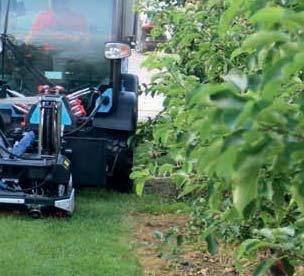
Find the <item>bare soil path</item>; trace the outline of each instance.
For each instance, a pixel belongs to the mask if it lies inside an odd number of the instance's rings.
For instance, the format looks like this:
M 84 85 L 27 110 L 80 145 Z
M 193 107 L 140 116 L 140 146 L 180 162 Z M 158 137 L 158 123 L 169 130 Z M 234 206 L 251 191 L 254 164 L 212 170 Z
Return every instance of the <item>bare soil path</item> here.
M 163 276 L 161 275 L 174 276 L 202 275 L 205 276 L 220 276 L 225 275 L 229 276 L 238 275 L 232 261 L 234 252 L 230 250 L 229 252 L 223 248 L 218 256 L 214 257 L 209 255 L 203 245 L 201 246 L 185 241 L 180 245 L 177 244 L 178 237 L 187 236 L 187 224 L 189 217 L 184 215 L 168 214 L 151 214 L 135 212 L 131 215 L 136 222 L 134 228 L 135 237 L 138 245 L 137 250 L 144 276 Z

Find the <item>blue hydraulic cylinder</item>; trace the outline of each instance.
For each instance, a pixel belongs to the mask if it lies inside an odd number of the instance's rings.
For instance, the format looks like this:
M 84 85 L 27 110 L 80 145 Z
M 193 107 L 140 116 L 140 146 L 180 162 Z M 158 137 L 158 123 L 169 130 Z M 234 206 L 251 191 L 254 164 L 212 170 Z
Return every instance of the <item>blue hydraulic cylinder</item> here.
M 19 157 L 23 155 L 30 146 L 34 143 L 35 139 L 35 135 L 33 131 L 29 131 L 31 132 L 26 132 L 23 137 L 19 142 L 16 142 L 14 146 L 12 151 L 14 155 L 18 156 Z

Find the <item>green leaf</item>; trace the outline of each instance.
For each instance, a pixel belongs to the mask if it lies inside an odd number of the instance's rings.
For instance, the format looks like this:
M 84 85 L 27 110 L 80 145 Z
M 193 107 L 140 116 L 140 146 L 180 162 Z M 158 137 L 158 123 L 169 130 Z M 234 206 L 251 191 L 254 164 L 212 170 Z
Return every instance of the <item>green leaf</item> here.
M 269 245 L 269 243 L 258 239 L 247 239 L 239 246 L 236 256 L 238 260 L 242 259 L 244 257 L 256 252 L 258 249 L 267 248 Z
M 204 228 L 201 236 L 202 239 L 206 240 L 208 236 L 209 236 L 213 233 L 214 233 L 218 225 L 216 224 L 219 222 L 216 222 L 210 225 L 206 228 Z
M 153 133 L 155 143 L 159 143 L 159 142 L 165 145 L 168 143 L 169 136 L 170 132 L 170 129 L 167 127 L 160 127 L 162 128 L 157 128 Z
M 159 169 L 159 175 L 164 176 L 173 174 L 172 173 L 174 168 L 175 167 L 171 164 L 165 163 L 167 164 L 163 164 Z
M 189 175 L 185 173 L 182 171 L 177 171 L 179 172 L 175 173 L 173 177 L 176 185 L 178 189 L 179 188 L 183 188 L 181 187 L 188 185 L 190 182 Z
M 286 16 L 288 19 L 289 20 L 290 20 L 300 25 L 301 26 L 303 26 L 304 24 L 304 11 L 300 12 L 294 13 L 291 13 Z
M 231 83 L 238 87 L 241 92 L 243 92 L 247 89 L 248 85 L 248 79 L 247 77 L 244 73 L 237 69 L 231 69 L 227 75 L 223 76 L 223 79 L 227 82 Z
M 218 141 L 214 141 L 210 146 L 205 148 L 201 153 L 201 156 L 198 161 L 197 166 L 198 171 L 202 174 L 207 173 L 212 173 L 214 169 L 217 164 L 217 159 L 220 155 L 222 146 L 222 142 L 223 141 L 219 140 Z
M 266 275 L 271 266 L 278 260 L 276 259 L 269 259 L 265 261 L 263 261 L 261 262 L 255 271 L 254 270 L 253 276 L 262 276 Z
M 224 186 L 222 182 L 216 182 L 210 181 L 208 187 L 208 202 L 211 210 L 217 211 L 221 209 L 220 208 L 222 201 L 222 194 L 223 186 Z
M 247 54 L 247 51 L 242 48 L 238 48 L 234 50 L 231 55 L 230 58 L 232 60 L 237 57 L 243 54 Z
M 130 175 L 130 178 L 134 180 L 140 178 L 144 177 L 150 174 L 149 173 L 147 170 L 135 170 L 137 171 L 133 171 Z
M 223 123 L 228 127 L 231 129 L 229 130 L 235 130 L 237 125 L 237 121 L 240 114 L 239 110 L 231 109 L 227 109 L 223 111 L 221 115 Z
M 191 194 L 196 191 L 201 189 L 203 186 L 202 184 L 198 184 L 186 183 L 186 185 L 184 185 L 182 191 L 179 195 L 179 198 L 181 198 L 190 194 Z
M 272 6 L 274 7 L 266 7 L 260 10 L 251 17 L 250 20 L 253 23 L 262 23 L 266 25 L 266 26 L 263 27 L 271 28 L 274 24 L 282 22 L 283 19 L 285 14 L 285 9 L 281 7 L 277 6 Z
M 209 235 L 209 237 L 208 235 L 206 239 L 208 250 L 208 252 L 213 256 L 217 254 L 218 250 L 218 244 L 217 242 L 213 236 L 214 235 Z
M 213 95 L 215 102 L 218 97 L 219 99 L 223 97 L 225 98 L 225 95 L 229 95 L 228 96 L 232 94 L 231 99 L 237 98 L 235 100 L 236 102 L 245 101 L 240 99 L 241 98 L 236 95 L 238 94 L 238 90 L 236 86 L 232 84 L 226 83 L 222 83 L 224 84 L 206 84 L 202 85 L 199 89 L 194 90 L 189 99 L 189 105 L 192 106 L 209 105 L 213 103 L 210 101 L 210 97 L 212 97 Z
M 294 55 L 292 52 L 286 57 L 280 59 L 270 66 L 265 71 L 264 78 L 263 82 L 264 82 L 263 92 L 263 97 L 268 100 L 272 100 L 281 90 L 281 86 L 292 78 L 293 75 L 297 73 L 304 68 L 304 52 L 302 51 Z
M 221 218 L 224 221 L 239 222 L 240 220 L 239 214 L 238 214 L 237 210 L 233 207 L 227 210 L 222 213 Z
M 284 266 L 284 271 L 288 276 L 292 276 L 295 275 L 295 267 L 293 266 L 288 258 L 283 258 L 281 261 L 283 268 Z
M 263 237 L 267 238 L 268 239 L 272 239 L 274 238 L 272 230 L 268 228 L 262 228 L 264 229 L 257 230 L 256 233 L 257 233 Z
M 285 235 L 289 237 L 294 237 L 295 235 L 295 228 L 291 226 L 287 226 L 289 227 L 284 227 L 275 229 L 274 231 L 275 235 L 277 232 L 277 234 L 281 234 Z
M 148 169 L 144 169 L 146 170 L 139 170 L 133 171 L 130 175 L 130 179 L 133 179 L 135 183 L 135 191 L 138 196 L 142 196 L 145 184 L 146 181 L 151 178 L 150 174 Z
M 285 183 L 282 181 L 278 180 L 272 182 L 272 189 L 274 193 L 272 199 L 275 207 L 275 211 L 278 217 L 279 216 L 284 216 L 285 212 L 281 212 L 284 210 L 280 209 L 284 206 L 285 200 L 284 195 L 286 190 L 284 186 Z
M 229 149 L 229 148 L 234 146 L 239 147 L 244 144 L 243 133 L 244 135 L 245 130 L 243 129 L 239 129 L 235 131 L 228 135 L 224 138 L 224 142 L 221 151 L 224 152 Z
M 218 91 L 218 93 L 214 93 L 214 94 L 210 96 L 211 101 L 215 104 L 214 105 L 220 109 L 232 109 L 241 110 L 245 104 L 247 100 L 246 98 L 235 94 L 230 91 L 226 91 Z
M 234 174 L 233 181 L 233 202 L 235 207 L 238 211 L 241 216 L 242 217 L 246 218 L 252 215 L 255 207 L 255 201 L 257 197 L 258 193 L 257 184 L 259 172 L 261 165 L 261 157 L 253 157 L 249 155 L 245 161 L 241 166 L 238 172 Z
M 228 31 L 231 27 L 231 24 L 233 20 L 239 13 L 242 2 L 242 0 L 232 0 L 234 1 L 229 1 L 230 3 L 229 7 L 222 15 L 220 19 L 219 26 L 219 33 L 221 37 L 225 37 L 227 34 L 227 29 Z
M 157 230 L 154 231 L 154 236 L 159 240 L 163 240 L 164 236 L 164 235 L 161 231 Z
M 234 145 L 235 146 L 230 146 L 227 150 L 220 155 L 215 166 L 217 175 L 221 176 L 227 179 L 227 180 L 231 179 L 231 177 L 235 172 L 235 163 L 237 158 L 239 147 Z
M 177 235 L 176 240 L 176 242 L 177 246 L 181 246 L 183 244 L 184 240 L 184 236 L 182 235 Z
M 304 176 L 303 174 L 300 174 L 295 180 L 293 185 L 291 188 L 292 193 L 302 213 L 304 213 Z
M 135 189 L 136 193 L 138 196 L 142 196 L 144 188 L 145 182 L 144 180 L 136 180 L 135 183 Z
M 243 46 L 244 51 L 251 52 L 255 51 L 268 46 L 274 43 L 280 42 L 280 43 L 289 41 L 289 36 L 286 34 L 280 32 L 272 31 L 261 31 L 251 35 L 244 41 Z

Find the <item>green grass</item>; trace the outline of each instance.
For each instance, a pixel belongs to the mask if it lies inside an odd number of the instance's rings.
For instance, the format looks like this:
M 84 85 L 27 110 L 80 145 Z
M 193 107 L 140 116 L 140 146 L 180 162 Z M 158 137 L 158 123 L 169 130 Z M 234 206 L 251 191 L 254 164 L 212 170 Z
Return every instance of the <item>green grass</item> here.
M 71 219 L 46 218 L 42 220 L 33 220 L 25 216 L 0 216 L 0 275 L 8 276 L 46 275 L 109 275 L 113 276 L 126 275 L 141 275 L 141 270 L 135 250 L 135 243 L 132 239 L 132 222 L 128 221 L 128 214 L 132 211 L 161 212 L 169 212 L 188 209 L 182 205 L 174 205 L 153 196 L 138 198 L 134 195 L 124 195 L 94 190 L 85 190 L 76 196 L 76 212 Z

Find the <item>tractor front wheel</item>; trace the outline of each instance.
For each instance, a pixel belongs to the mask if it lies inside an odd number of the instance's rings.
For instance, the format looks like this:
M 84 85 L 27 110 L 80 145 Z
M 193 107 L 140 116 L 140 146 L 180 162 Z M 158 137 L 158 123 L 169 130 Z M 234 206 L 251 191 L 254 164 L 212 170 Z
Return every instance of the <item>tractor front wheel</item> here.
M 108 161 L 110 170 L 108 172 L 107 182 L 107 186 L 109 189 L 125 193 L 126 192 L 131 192 L 133 187 L 133 183 L 129 176 L 130 176 L 132 170 L 133 160 L 133 150 L 128 147 L 126 141 L 122 140 L 113 140 L 109 149 L 110 149 L 108 153 L 109 157 Z

